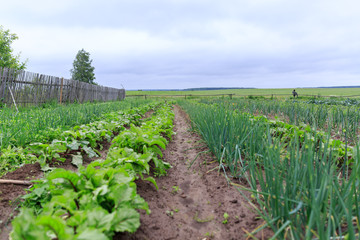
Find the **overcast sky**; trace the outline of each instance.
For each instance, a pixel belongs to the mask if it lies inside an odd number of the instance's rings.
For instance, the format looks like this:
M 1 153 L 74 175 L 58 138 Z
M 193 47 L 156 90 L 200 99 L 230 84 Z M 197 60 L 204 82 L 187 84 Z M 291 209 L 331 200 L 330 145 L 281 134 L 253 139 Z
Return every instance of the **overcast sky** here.
M 0 6 L 0 25 L 18 35 L 19 39 L 13 45 L 15 52 L 20 52 L 23 60 L 28 59 L 27 70 L 61 77 L 70 78 L 70 70 L 77 51 L 83 48 L 90 53 L 95 68 L 96 80 L 100 85 L 130 89 L 165 89 L 207 87 L 237 87 L 282 88 L 329 86 L 360 85 L 360 1 L 356 0 L 188 0 L 53 0 L 12 0 L 2 2 Z

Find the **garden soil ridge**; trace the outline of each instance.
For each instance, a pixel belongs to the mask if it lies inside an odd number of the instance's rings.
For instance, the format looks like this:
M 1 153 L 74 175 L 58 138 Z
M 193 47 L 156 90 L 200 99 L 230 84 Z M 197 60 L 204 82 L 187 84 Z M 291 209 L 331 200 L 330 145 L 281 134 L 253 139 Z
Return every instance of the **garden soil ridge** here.
M 208 150 L 200 136 L 191 130 L 189 116 L 179 106 L 175 106 L 174 135 L 172 141 L 168 144 L 163 156 L 164 160 L 172 165 L 166 176 L 156 178 L 159 191 L 150 183 L 145 181 L 137 181 L 137 193 L 148 202 L 152 214 L 148 215 L 141 210 L 141 226 L 134 234 L 122 233 L 116 235 L 113 240 L 143 240 L 198 239 L 204 240 L 209 239 L 247 239 L 246 231 L 251 232 L 264 223 L 242 195 L 232 186 L 228 184 L 222 173 L 218 174 L 218 161 L 209 153 L 204 154 L 200 153 Z M 255 235 L 259 239 L 269 239 L 273 234 L 268 228 Z M 200 154 L 189 170 L 188 165 Z M 224 213 L 228 214 L 227 224 L 224 221 Z M 250 193 L 244 191 L 245 195 L 250 198 Z

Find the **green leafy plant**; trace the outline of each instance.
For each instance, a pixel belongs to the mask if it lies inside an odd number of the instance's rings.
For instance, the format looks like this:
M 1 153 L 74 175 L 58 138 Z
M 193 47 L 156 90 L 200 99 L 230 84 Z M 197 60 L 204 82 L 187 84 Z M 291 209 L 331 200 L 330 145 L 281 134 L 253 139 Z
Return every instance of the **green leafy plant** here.
M 169 217 L 173 218 L 174 214 L 174 212 L 169 210 L 167 210 L 166 213 L 166 215 L 170 216 Z
M 227 224 L 228 222 L 229 215 L 225 212 L 223 216 L 224 218 L 225 219 L 221 222 L 224 224 Z
M 171 193 L 175 194 L 179 192 L 181 190 L 179 186 L 172 186 L 173 191 L 172 189 Z
M 49 170 L 48 162 L 54 160 L 52 159 L 58 160 L 64 162 L 65 158 L 61 157 L 59 153 L 63 153 L 67 151 L 67 149 L 66 145 L 62 142 L 54 140 L 51 144 L 36 143 L 30 144 L 30 148 L 33 152 L 35 154 L 38 156 L 38 161 L 43 170 Z
M 133 232 L 140 226 L 140 216 L 136 209 L 142 209 L 150 213 L 148 205 L 136 192 L 136 185 L 133 180 L 140 178 L 152 182 L 157 187 L 155 179 L 151 177 L 144 178 L 143 174 L 149 174 L 152 167 L 150 161 L 154 163 L 156 170 L 161 166 L 164 172 L 168 164 L 157 158 L 158 152 L 152 150 L 155 142 L 162 137 L 153 133 L 150 137 L 145 137 L 143 142 L 137 141 L 135 145 L 130 141 L 125 145 L 115 141 L 108 154 L 106 160 L 100 160 L 92 162 L 85 168 L 82 164 L 82 158 L 80 154 L 72 155 L 74 164 L 78 166 L 78 172 L 61 169 L 55 169 L 46 174 L 45 178 L 36 182 L 27 195 L 23 197 L 24 201 L 22 211 L 13 221 L 14 227 L 10 237 L 16 238 L 35 239 L 47 239 L 51 238 L 62 239 L 111 239 L 115 232 Z M 34 144 L 33 147 L 37 154 L 47 160 L 69 150 L 79 150 L 91 145 L 87 134 L 81 134 L 80 129 L 85 129 L 81 127 L 76 127 L 75 131 L 66 133 L 66 137 L 62 140 L 55 140 L 50 144 Z M 142 133 L 141 127 L 134 130 L 136 140 L 136 134 Z M 21 227 L 21 221 L 28 221 L 25 226 Z M 162 146 L 166 147 L 166 139 Z M 85 135 L 88 139 L 80 138 Z M 141 152 L 137 152 L 140 148 Z
M 100 163 L 94 162 L 86 168 L 80 167 L 79 173 L 75 173 L 64 169 L 56 169 L 47 175 L 44 181 L 34 185 L 33 190 L 30 194 L 25 196 L 25 206 L 32 208 L 24 208 L 23 213 L 14 221 L 21 221 L 22 218 L 34 218 L 33 222 L 37 223 L 36 226 L 31 226 L 37 231 L 44 231 L 41 219 L 47 218 L 50 224 L 56 224 L 70 234 L 77 236 L 95 228 L 108 237 L 112 236 L 114 231 L 127 231 L 131 232 L 135 231 L 140 224 L 139 217 L 139 213 L 134 209 L 143 209 L 149 212 L 148 204 L 136 193 L 136 186 L 133 178 L 123 169 L 105 168 L 97 169 Z M 12 236 L 24 234 L 23 229 L 15 228 Z M 58 232 L 51 228 L 51 234 L 55 234 L 58 238 L 62 236 Z

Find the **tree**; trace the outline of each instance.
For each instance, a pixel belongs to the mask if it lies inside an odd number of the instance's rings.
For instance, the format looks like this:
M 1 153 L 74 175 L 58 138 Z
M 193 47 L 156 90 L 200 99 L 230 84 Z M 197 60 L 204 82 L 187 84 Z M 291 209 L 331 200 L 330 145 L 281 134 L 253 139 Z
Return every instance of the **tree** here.
M 17 35 L 9 32 L 11 31 L 9 30 L 4 30 L 3 26 L 0 26 L 0 67 L 12 68 L 15 69 L 20 70 L 24 70 L 26 67 L 26 61 L 24 62 L 20 62 L 20 54 L 16 55 L 15 56 L 12 48 L 11 45 L 14 41 L 18 39 Z
M 92 66 L 91 65 L 92 61 L 90 58 L 90 53 L 86 52 L 83 48 L 82 50 L 79 50 L 77 54 L 73 63 L 73 69 L 70 71 L 72 75 L 72 79 L 75 80 L 82 81 L 87 83 L 96 84 L 94 81 L 95 79 L 94 69 L 96 69 Z

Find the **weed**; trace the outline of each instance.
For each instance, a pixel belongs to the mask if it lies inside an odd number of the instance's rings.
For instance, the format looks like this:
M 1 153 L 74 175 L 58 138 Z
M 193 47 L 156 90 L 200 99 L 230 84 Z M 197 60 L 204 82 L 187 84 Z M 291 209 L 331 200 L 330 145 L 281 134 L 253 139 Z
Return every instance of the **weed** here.
M 206 232 L 204 236 L 210 238 L 214 238 L 214 233 L 212 232 Z
M 214 218 L 214 216 L 211 216 L 204 219 L 200 219 L 198 216 L 198 212 L 196 212 L 194 218 L 193 218 L 196 222 L 203 223 L 212 221 Z
M 167 210 L 166 213 L 166 215 L 172 218 L 173 218 L 174 214 L 174 212 L 170 210 Z
M 223 216 L 224 217 L 224 221 L 222 221 L 223 224 L 227 224 L 228 222 L 229 215 L 225 212 Z
M 179 188 L 181 187 L 174 185 L 176 186 L 172 186 L 172 190 L 173 189 L 171 193 L 174 194 L 178 193 L 181 189 Z

